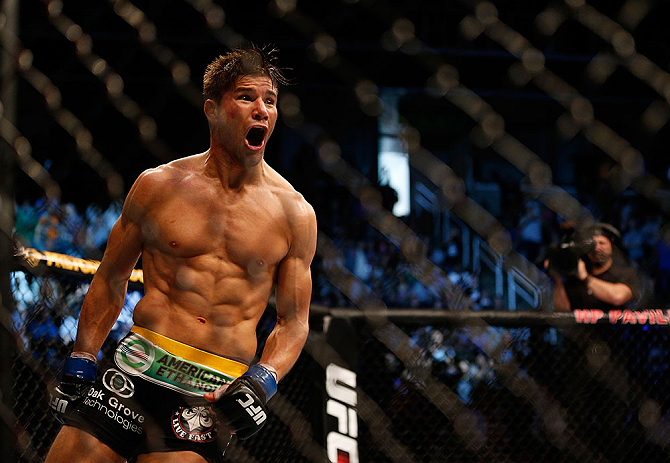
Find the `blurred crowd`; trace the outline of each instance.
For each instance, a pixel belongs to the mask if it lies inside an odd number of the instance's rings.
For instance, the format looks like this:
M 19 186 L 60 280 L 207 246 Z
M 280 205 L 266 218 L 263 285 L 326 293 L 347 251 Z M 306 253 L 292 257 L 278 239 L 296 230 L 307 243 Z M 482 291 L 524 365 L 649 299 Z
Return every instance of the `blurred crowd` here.
M 342 307 L 355 305 L 333 282 L 332 273 L 328 269 L 334 265 L 350 273 L 372 293 L 389 307 L 444 308 L 470 308 L 476 310 L 504 310 L 503 302 L 490 286 L 480 281 L 480 275 L 463 266 L 462 229 L 456 226 L 437 234 L 433 215 L 424 212 L 401 219 L 416 233 L 421 242 L 419 253 L 433 264 L 433 273 L 438 284 L 427 285 L 419 279 L 416 263 L 409 260 L 407 250 L 401 249 L 367 222 L 362 205 L 349 194 L 335 188 L 327 201 L 317 194 L 313 199 L 321 231 L 332 240 L 339 251 L 338 256 L 318 252 L 313 264 L 313 303 L 333 307 Z M 25 203 L 16 206 L 15 239 L 25 246 L 91 259 L 99 260 L 102 256 L 108 235 L 121 211 L 122 203 L 116 202 L 104 208 L 93 204 L 80 211 L 72 204 L 41 200 L 33 204 Z M 619 247 L 629 264 L 637 269 L 646 285 L 646 303 L 666 303 L 670 288 L 670 244 L 662 237 L 665 221 L 658 209 L 634 196 L 622 196 L 605 211 L 599 211 L 597 205 L 588 206 L 598 218 L 618 228 L 622 234 Z M 518 192 L 512 197 L 502 198 L 506 205 L 498 218 L 509 233 L 515 250 L 542 269 L 550 245 L 558 243 L 571 231 L 574 224 L 567 222 L 540 202 Z M 447 302 L 440 287 L 442 283 L 456 289 L 467 301 Z
M 363 223 L 360 215 L 349 218 L 354 228 L 362 230 L 362 237 L 336 226 L 333 238 L 338 248 L 342 250 L 342 258 L 336 263 L 351 272 L 366 285 L 390 307 L 444 308 L 446 305 L 435 286 L 427 288 L 412 275 L 411 266 L 402 252 L 380 233 Z M 122 203 L 113 203 L 105 209 L 93 204 L 81 212 L 72 204 L 61 204 L 55 201 L 40 200 L 34 204 L 24 203 L 16 207 L 15 240 L 24 246 L 89 259 L 99 260 L 102 256 L 108 235 L 121 212 Z M 500 299 L 491 296 L 489 291 L 480 291 L 477 276 L 461 267 L 459 236 L 455 234 L 449 242 L 442 243 L 424 236 L 427 247 L 427 257 L 444 272 L 443 277 L 470 296 L 472 308 L 501 308 Z M 324 268 L 327 263 L 317 255 L 313 267 L 313 303 L 329 306 L 351 306 L 352 302 L 334 286 Z
M 78 211 L 74 205 L 69 203 L 62 204 L 55 200 L 42 199 L 33 204 L 26 202 L 16 206 L 15 219 L 15 238 L 22 246 L 35 248 L 41 251 L 50 251 L 90 259 L 100 260 L 110 232 L 112 227 L 120 215 L 122 206 L 122 202 L 114 202 L 104 209 L 96 205 L 90 205 L 83 211 Z
M 452 227 L 446 237 L 436 236 L 434 218 L 426 213 L 401 219 L 420 237 L 421 244 L 418 252 L 432 263 L 432 284 L 422 284 L 416 261 L 408 258 L 412 254 L 400 248 L 369 224 L 360 203 L 345 191 L 334 189 L 330 197 L 309 199 L 315 207 L 321 231 L 332 241 L 337 253 L 318 252 L 313 264 L 313 303 L 333 307 L 350 307 L 356 305 L 333 275 L 333 267 L 352 277 L 370 293 L 390 307 L 445 309 L 507 310 L 500 297 L 482 283 L 480 275 L 463 266 L 461 228 Z M 533 356 L 554 349 L 559 359 L 563 343 L 556 328 L 536 329 L 535 341 L 530 328 L 460 328 L 424 326 L 406 331 L 418 355 L 415 365 L 403 364 L 395 355 L 388 353 L 383 360 L 386 374 L 391 376 L 389 396 L 403 402 L 415 387 L 423 388 L 427 379 L 437 378 L 451 389 L 463 403 L 477 407 L 483 396 L 491 398 L 491 391 L 502 391 L 497 371 L 500 366 L 518 361 L 533 362 Z M 12 285 L 17 304 L 12 321 L 27 353 L 57 372 L 62 358 L 70 348 L 77 325 L 76 317 L 88 287 L 86 282 L 35 277 L 25 272 L 13 272 Z M 15 240 L 23 246 L 97 260 L 102 257 L 108 235 L 121 212 L 122 203 L 114 203 L 105 208 L 93 205 L 81 210 L 71 204 L 41 200 L 33 204 L 25 203 L 16 206 Z M 642 275 L 653 276 L 650 291 L 656 295 L 655 301 L 666 301 L 670 279 L 670 246 L 662 239 L 664 218 L 654 209 L 632 195 L 612 204 L 612 213 L 598 215 L 621 231 L 621 250 Z M 549 246 L 560 241 L 572 226 L 537 200 L 520 195 L 514 200 L 505 201 L 508 206 L 499 219 L 509 232 L 516 251 L 541 268 Z M 115 343 L 132 327 L 132 311 L 142 294 L 138 291 L 129 291 L 124 308 L 107 342 Z M 458 301 L 445 301 L 442 285 L 458 289 Z
M 318 252 L 313 264 L 313 303 L 331 307 L 349 307 L 355 305 L 340 284 L 333 277 L 333 267 L 352 276 L 367 292 L 391 307 L 446 309 L 506 310 L 501 297 L 488 285 L 481 283 L 479 274 L 463 266 L 462 228 L 452 226 L 447 236 L 437 235 L 433 216 L 425 213 L 401 219 L 417 234 L 421 241 L 419 253 L 432 263 L 432 285 L 418 280 L 425 272 L 418 271 L 416 263 L 409 260 L 407 251 L 398 247 L 369 223 L 360 202 L 341 187 L 332 186 L 328 199 L 312 193 L 316 183 L 304 187 L 317 212 L 320 231 L 330 238 L 338 250 L 336 254 Z M 98 261 L 102 256 L 108 235 L 121 212 L 122 204 L 116 201 L 105 208 L 92 204 L 81 210 L 71 204 L 40 200 L 32 204 L 25 202 L 16 206 L 15 240 L 25 246 Z M 635 196 L 623 196 L 604 213 L 595 205 L 589 207 L 622 232 L 620 246 L 630 263 L 638 269 L 650 295 L 644 302 L 666 303 L 670 287 L 670 245 L 662 237 L 664 222 L 660 213 Z M 514 249 L 541 268 L 549 246 L 559 241 L 569 232 L 571 225 L 541 203 L 518 192 L 503 199 L 506 205 L 499 218 L 510 234 Z M 62 295 L 70 305 L 80 305 L 85 290 Z M 127 303 L 127 323 L 140 294 L 131 294 Z M 447 302 L 442 289 L 447 285 L 459 295 Z M 18 281 L 25 293 L 21 300 L 30 302 L 29 282 Z M 387 208 L 393 203 L 393 192 L 387 190 L 383 199 Z M 449 357 L 438 353 L 437 361 L 446 362 Z M 427 342 L 422 342 L 423 349 L 434 350 Z M 39 292 L 46 290 L 33 281 Z M 417 341 L 432 337 L 418 336 Z M 29 304 L 24 303 L 21 308 L 27 309 Z
M 67 278 L 55 279 L 32 275 L 26 272 L 12 272 L 10 281 L 15 298 L 16 309 L 12 315 L 12 322 L 26 351 L 35 358 L 46 362 L 56 371 L 60 365 L 64 355 L 61 350 L 69 351 L 77 328 L 77 317 L 89 285 L 87 281 L 78 281 Z M 111 203 L 106 209 L 92 204 L 81 212 L 72 204 L 42 199 L 32 204 L 25 202 L 15 207 L 15 231 L 14 238 L 17 244 L 43 251 L 49 251 L 87 259 L 100 260 L 112 227 L 121 213 L 122 202 Z M 113 328 L 110 338 L 118 341 L 132 327 L 132 312 L 142 293 L 136 290 L 129 290 L 120 316 Z

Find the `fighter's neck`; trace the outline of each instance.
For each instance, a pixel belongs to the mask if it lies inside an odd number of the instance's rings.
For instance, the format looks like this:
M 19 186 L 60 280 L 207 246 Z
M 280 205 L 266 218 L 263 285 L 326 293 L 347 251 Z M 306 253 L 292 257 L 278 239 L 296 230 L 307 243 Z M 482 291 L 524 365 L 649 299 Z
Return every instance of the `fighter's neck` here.
M 211 149 L 204 153 L 204 171 L 207 176 L 218 179 L 224 189 L 234 190 L 238 190 L 250 185 L 258 184 L 264 178 L 266 162 L 263 160 L 252 166 L 244 166 L 234 162 L 230 156 L 220 150 L 214 151 Z

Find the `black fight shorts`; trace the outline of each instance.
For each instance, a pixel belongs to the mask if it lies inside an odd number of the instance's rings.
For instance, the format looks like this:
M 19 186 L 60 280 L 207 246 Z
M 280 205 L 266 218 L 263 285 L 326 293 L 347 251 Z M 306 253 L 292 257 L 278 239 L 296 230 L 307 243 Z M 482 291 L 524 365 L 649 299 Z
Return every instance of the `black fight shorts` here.
M 202 397 L 204 393 L 212 391 L 240 376 L 248 368 L 246 364 L 191 347 L 135 325 L 115 350 L 113 362 L 107 360 L 107 365 L 100 369 L 96 382 L 82 402 L 65 418 L 65 423 L 83 430 L 99 439 L 127 460 L 139 454 L 187 450 L 195 452 L 211 462 L 221 462 L 226 448 L 232 438 L 229 430 L 219 423 L 210 403 Z

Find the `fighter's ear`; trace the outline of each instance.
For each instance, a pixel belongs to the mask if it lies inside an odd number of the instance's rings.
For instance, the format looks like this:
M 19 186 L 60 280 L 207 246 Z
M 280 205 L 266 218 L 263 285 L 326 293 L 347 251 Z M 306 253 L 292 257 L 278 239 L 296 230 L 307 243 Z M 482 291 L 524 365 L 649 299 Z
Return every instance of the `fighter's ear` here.
M 206 116 L 209 121 L 212 121 L 217 118 L 218 108 L 215 102 L 211 99 L 207 99 L 204 104 L 204 112 Z

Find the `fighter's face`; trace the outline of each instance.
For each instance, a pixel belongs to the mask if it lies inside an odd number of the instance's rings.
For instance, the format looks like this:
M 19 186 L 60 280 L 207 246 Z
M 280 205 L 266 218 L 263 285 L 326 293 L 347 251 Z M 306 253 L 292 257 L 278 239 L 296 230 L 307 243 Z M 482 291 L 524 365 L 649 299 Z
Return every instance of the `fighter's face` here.
M 606 237 L 601 235 L 597 235 L 593 237 L 595 247 L 593 251 L 589 252 L 588 256 L 593 263 L 601 266 L 607 263 L 612 257 L 612 246 L 611 241 Z
M 262 160 L 266 144 L 274 129 L 277 118 L 277 91 L 269 77 L 261 76 L 244 76 L 239 78 L 229 90 L 225 92 L 215 109 L 215 117 L 209 119 L 213 126 L 214 140 L 223 151 L 231 155 L 233 161 L 247 167 L 254 166 Z

